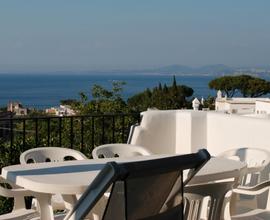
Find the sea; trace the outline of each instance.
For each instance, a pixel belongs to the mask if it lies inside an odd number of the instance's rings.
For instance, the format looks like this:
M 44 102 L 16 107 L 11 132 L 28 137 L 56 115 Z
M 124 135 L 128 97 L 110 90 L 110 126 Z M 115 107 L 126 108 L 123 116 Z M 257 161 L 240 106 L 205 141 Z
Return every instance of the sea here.
M 125 100 L 134 95 L 148 88 L 151 89 L 160 83 L 168 86 L 172 84 L 173 76 L 171 75 L 129 74 L 63 74 L 65 73 L 57 74 L 35 74 L 0 74 L 0 106 L 2 107 L 6 106 L 9 101 L 19 101 L 26 107 L 30 108 L 43 109 L 55 106 L 59 106 L 60 100 L 69 99 L 79 99 L 79 93 L 84 92 L 91 98 L 91 87 L 96 84 L 110 90 L 112 87 L 112 81 L 122 81 L 126 83 L 123 87 L 123 91 L 122 95 Z M 215 96 L 216 92 L 208 88 L 208 84 L 215 76 L 204 75 L 202 76 L 195 75 L 183 76 L 177 75 L 176 78 L 177 84 L 185 85 L 193 88 L 194 92 L 193 97 L 202 98 L 202 97 L 206 98 L 210 95 Z

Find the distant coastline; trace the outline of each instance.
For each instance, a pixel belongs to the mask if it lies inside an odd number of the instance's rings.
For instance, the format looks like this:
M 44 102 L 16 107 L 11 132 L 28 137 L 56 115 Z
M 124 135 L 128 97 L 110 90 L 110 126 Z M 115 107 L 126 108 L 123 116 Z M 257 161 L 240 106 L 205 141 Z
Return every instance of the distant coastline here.
M 112 81 L 116 80 L 126 82 L 123 93 L 123 98 L 126 99 L 148 88 L 150 89 L 156 86 L 160 83 L 169 85 L 172 81 L 172 76 L 175 75 L 178 84 L 186 85 L 194 89 L 194 97 L 202 97 L 215 96 L 215 91 L 208 89 L 208 82 L 213 79 L 222 75 L 241 74 L 248 74 L 261 77 L 270 80 L 270 69 L 254 68 L 233 68 L 222 65 L 214 65 L 194 68 L 178 65 L 163 67 L 156 69 L 138 70 L 86 71 L 59 71 L 37 72 L 24 72 L 12 73 L 8 72 L 0 74 L 0 107 L 6 106 L 9 101 L 18 101 L 28 108 L 44 109 L 50 107 L 60 105 L 60 100 L 69 99 L 79 99 L 79 92 L 85 92 L 90 98 L 91 88 L 95 83 L 106 88 L 111 88 Z
M 148 88 L 152 88 L 156 86 L 160 83 L 170 85 L 172 82 L 172 74 L 139 74 L 133 75 L 128 73 L 126 74 L 60 74 L 23 74 L 0 74 L 0 106 L 6 106 L 9 101 L 20 101 L 25 107 L 32 108 L 43 109 L 54 106 L 58 106 L 60 104 L 60 100 L 69 99 L 79 99 L 79 92 L 83 92 L 90 96 L 91 88 L 95 83 L 109 89 L 111 88 L 111 85 L 114 80 L 126 82 L 123 93 L 123 98 L 126 99 Z M 194 90 L 194 96 L 200 97 L 206 97 L 209 95 L 215 95 L 215 91 L 208 89 L 208 82 L 214 78 L 213 76 L 190 76 L 192 75 L 184 76 L 176 75 L 176 79 L 178 84 L 186 85 L 192 87 Z
M 129 74 L 136 75 L 167 75 L 190 76 L 217 76 L 235 74 L 240 74 L 263 75 L 270 75 L 270 66 L 246 67 L 231 67 L 226 65 L 220 64 L 213 65 L 208 65 L 197 67 L 193 67 L 182 65 L 170 65 L 156 68 L 134 69 L 122 69 L 100 70 L 99 69 L 93 70 L 75 70 L 45 71 L 36 71 L 32 70 L 26 71 L 2 71 L 0 66 L 0 75 L 11 74 L 20 74 L 29 75 L 33 74 L 52 75 L 113 75 L 125 75 Z

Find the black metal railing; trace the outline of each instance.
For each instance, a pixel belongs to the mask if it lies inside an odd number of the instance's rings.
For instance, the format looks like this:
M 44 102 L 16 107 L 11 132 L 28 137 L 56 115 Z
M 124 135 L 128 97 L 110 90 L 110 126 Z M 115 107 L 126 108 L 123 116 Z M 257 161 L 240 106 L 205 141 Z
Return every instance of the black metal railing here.
M 73 116 L 62 116 L 26 117 L 22 117 L 0 118 L 0 145 L 8 145 L 11 147 L 17 146 L 23 150 L 30 148 L 44 146 L 61 146 L 78 149 L 83 152 L 92 150 L 96 146 L 108 143 L 126 143 L 130 126 L 140 121 L 140 113 L 131 113 L 129 114 L 97 114 Z

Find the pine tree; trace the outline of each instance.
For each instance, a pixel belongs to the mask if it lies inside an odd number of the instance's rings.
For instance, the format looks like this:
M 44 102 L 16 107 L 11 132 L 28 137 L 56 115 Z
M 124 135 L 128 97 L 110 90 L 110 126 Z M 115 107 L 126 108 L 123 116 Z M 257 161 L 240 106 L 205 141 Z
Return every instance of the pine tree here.
M 159 81 L 159 86 L 158 87 L 159 91 L 162 91 L 162 85 Z

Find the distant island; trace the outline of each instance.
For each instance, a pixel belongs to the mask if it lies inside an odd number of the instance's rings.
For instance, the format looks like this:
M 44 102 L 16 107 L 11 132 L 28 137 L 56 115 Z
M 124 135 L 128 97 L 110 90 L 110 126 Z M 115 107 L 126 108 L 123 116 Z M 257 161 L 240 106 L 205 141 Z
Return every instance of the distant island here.
M 128 74 L 139 75 L 143 75 L 147 74 L 152 75 L 183 75 L 193 76 L 191 75 L 198 76 L 213 76 L 234 75 L 238 75 L 245 74 L 261 76 L 265 75 L 268 76 L 270 75 L 270 66 L 258 67 L 232 67 L 222 64 L 207 65 L 198 67 L 193 67 L 182 65 L 174 64 L 176 65 L 171 65 L 154 68 L 136 69 L 123 69 L 93 70 L 69 71 L 49 71 L 45 74 L 55 74 L 55 73 L 59 74 L 63 73 L 64 74 L 87 74 L 92 75 L 90 74 L 97 75 L 97 74 L 104 75 L 124 75 Z
M 76 75 L 125 75 L 129 74 L 136 75 L 160 75 L 197 76 L 217 76 L 215 77 L 226 75 L 239 75 L 244 74 L 262 76 L 270 76 L 270 66 L 245 67 L 233 67 L 222 64 L 207 65 L 196 67 L 192 67 L 185 65 L 173 64 L 175 65 L 170 65 L 153 68 L 135 69 L 104 69 L 82 70 L 63 70 L 55 71 L 51 70 L 45 71 L 36 71 L 32 70 L 30 71 L 1 71 L 1 65 L 0 68 L 0 74 L 17 74 L 15 73 L 22 74 L 43 74 L 50 75 L 55 74 Z
M 113 70 L 109 71 L 110 73 L 114 72 L 119 74 L 123 73 L 144 74 L 162 74 L 169 75 L 167 74 L 174 75 L 205 75 L 212 76 L 231 75 L 235 75 L 233 74 L 239 75 L 244 74 L 257 75 L 261 75 L 265 74 L 270 75 L 270 66 L 268 67 L 232 67 L 222 64 L 217 64 L 213 65 L 208 65 L 197 67 L 192 67 L 184 65 L 170 65 L 157 68 L 138 70 Z M 100 73 L 105 72 L 103 73 L 108 73 L 108 71 L 100 71 Z

